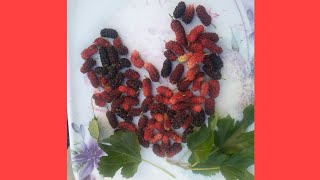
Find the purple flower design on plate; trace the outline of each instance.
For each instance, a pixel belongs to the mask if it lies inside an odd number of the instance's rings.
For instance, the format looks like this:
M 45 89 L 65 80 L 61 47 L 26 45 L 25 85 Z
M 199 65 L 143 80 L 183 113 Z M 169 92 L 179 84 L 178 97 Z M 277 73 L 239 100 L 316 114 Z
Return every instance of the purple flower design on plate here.
M 93 171 L 94 167 L 97 167 L 97 165 L 101 156 L 103 155 L 103 151 L 98 147 L 97 143 L 94 139 L 90 139 L 90 140 L 87 146 L 84 142 L 82 145 L 81 149 L 78 153 L 78 154 L 73 157 L 73 163 L 80 165 L 82 165 L 82 167 L 79 172 L 79 179 L 82 180 L 91 180 L 95 177 L 89 176 L 91 177 L 88 177 L 91 173 Z

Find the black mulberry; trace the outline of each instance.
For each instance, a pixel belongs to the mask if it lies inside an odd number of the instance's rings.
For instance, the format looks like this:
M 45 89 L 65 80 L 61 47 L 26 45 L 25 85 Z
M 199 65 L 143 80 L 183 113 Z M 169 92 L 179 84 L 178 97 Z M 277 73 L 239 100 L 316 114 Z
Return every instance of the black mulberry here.
M 108 70 L 106 68 L 102 67 L 98 66 L 100 67 L 96 67 L 95 69 L 95 73 L 99 75 L 107 75 L 108 74 Z
M 118 124 L 118 123 L 117 119 L 114 113 L 110 111 L 107 111 L 106 115 L 109 122 L 109 123 L 113 129 L 117 128 Z
M 119 35 L 118 34 L 116 30 L 108 28 L 105 28 L 101 30 L 100 34 L 102 37 L 115 38 Z
M 129 68 L 131 65 L 131 63 L 129 59 L 125 58 L 122 58 L 119 60 L 121 69 L 124 68 Z
M 172 64 L 170 60 L 168 59 L 166 59 L 163 64 L 163 66 L 161 72 L 161 76 L 165 78 L 169 76 L 171 74 L 172 68 Z
M 138 80 L 127 80 L 126 82 L 127 86 L 135 90 L 136 91 L 140 90 L 142 87 L 142 82 Z
M 186 4 L 182 1 L 180 2 L 179 2 L 177 6 L 175 8 L 174 13 L 173 11 L 174 18 L 178 18 L 182 17 L 186 9 Z
M 206 117 L 205 114 L 204 110 L 202 110 L 198 113 L 192 112 L 192 118 L 193 116 L 192 125 L 193 125 L 197 127 L 200 127 L 204 122 Z
M 114 47 L 115 46 L 111 46 L 107 48 L 107 50 L 108 56 L 112 64 L 117 64 L 119 61 L 119 57 L 118 53 Z
M 110 85 L 112 88 L 113 89 L 114 89 L 120 86 L 122 83 L 124 79 L 124 74 L 120 72 L 121 73 L 116 74 L 116 76 L 110 80 Z
M 111 64 L 110 60 L 108 56 L 107 49 L 106 47 L 100 47 L 99 50 L 100 58 L 102 65 L 102 66 L 107 67 L 109 67 Z

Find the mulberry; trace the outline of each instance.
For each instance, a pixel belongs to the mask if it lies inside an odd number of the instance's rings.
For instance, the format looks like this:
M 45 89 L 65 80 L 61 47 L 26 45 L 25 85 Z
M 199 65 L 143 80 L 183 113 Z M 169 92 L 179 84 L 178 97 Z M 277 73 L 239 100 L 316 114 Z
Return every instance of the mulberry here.
M 118 121 L 114 113 L 110 111 L 107 111 L 106 116 L 108 120 L 110 125 L 113 129 L 117 128 L 118 124 Z
M 128 112 L 130 108 L 130 106 L 124 102 L 121 104 L 121 108 Z M 126 117 L 125 116 L 125 118 L 126 118 Z
M 158 86 L 156 89 L 157 92 L 162 95 L 168 98 L 170 98 L 173 94 L 173 93 L 170 88 L 169 88 L 165 86 Z
M 94 40 L 94 44 L 101 47 L 109 47 L 110 45 L 110 43 L 105 39 L 101 37 L 99 37 Z
M 194 43 L 190 45 L 187 47 L 187 50 L 194 53 L 198 52 L 202 52 L 203 51 L 203 47 L 201 43 Z
M 127 69 L 124 74 L 125 77 L 131 80 L 138 80 L 140 78 L 140 74 L 136 71 L 131 69 Z
M 105 93 L 95 93 L 95 95 L 94 93 L 92 97 L 95 101 L 95 104 L 100 107 L 104 107 L 105 106 L 107 102 L 106 103 Z
M 182 1 L 180 1 L 177 6 L 176 6 L 174 11 L 173 14 L 174 18 L 178 18 L 182 17 L 186 9 L 186 4 Z
M 186 102 L 178 102 L 180 103 L 173 104 L 171 107 L 172 110 L 177 111 L 182 111 L 190 109 L 190 104 Z
M 163 114 L 159 113 L 155 113 L 151 112 L 151 113 L 152 119 L 153 117 L 156 121 L 160 122 L 163 121 Z
M 170 60 L 168 59 L 167 59 L 163 62 L 163 66 L 161 72 L 161 76 L 165 78 L 169 76 L 171 74 L 172 68 L 172 64 Z
M 197 113 L 193 112 L 192 113 L 193 120 L 192 121 L 192 125 L 197 126 L 195 127 L 200 127 L 205 121 L 206 117 L 205 113 L 202 109 L 201 111 Z
M 223 66 L 223 62 L 219 56 L 215 54 L 210 54 L 208 58 L 209 58 L 210 62 L 210 64 L 215 71 L 216 71 L 220 70 Z
M 142 146 L 146 148 L 148 148 L 150 144 L 149 142 L 144 139 L 144 132 L 141 130 L 140 130 L 137 132 L 138 136 L 138 140 L 141 146 Z
M 144 62 L 141 58 L 138 51 L 134 50 L 131 54 L 131 57 L 130 57 L 132 64 L 136 67 L 140 69 L 141 68 L 144 66 Z
M 189 80 L 185 78 L 184 79 L 178 82 L 177 86 L 179 91 L 183 92 L 187 91 L 192 82 L 192 81 Z
M 135 132 L 136 130 L 135 126 L 134 125 L 134 124 L 126 122 L 120 122 L 118 125 L 119 129 L 131 131 L 129 132 Z
M 139 103 L 139 99 L 136 97 L 125 96 L 124 99 L 124 103 L 125 103 L 131 107 L 132 106 L 137 106 Z
M 150 63 L 145 63 L 144 66 L 144 68 L 148 71 L 150 78 L 153 82 L 158 82 L 160 77 L 158 70 Z
M 175 142 L 177 143 L 181 143 L 181 137 L 177 135 L 177 134 L 172 131 L 167 131 L 166 135 L 170 138 Z
M 103 76 L 108 74 L 108 70 L 106 68 L 102 67 L 98 66 L 100 67 L 96 67 L 95 70 L 94 70 L 97 75 L 102 75 Z
M 127 68 L 131 67 L 131 63 L 129 59 L 125 58 L 121 58 L 119 61 L 121 70 L 122 69 L 125 68 Z
M 110 83 L 109 83 L 112 88 L 115 89 L 119 87 L 122 83 L 124 79 L 124 77 L 123 73 L 119 72 L 121 73 L 116 74 L 116 76 L 110 80 Z M 110 76 L 110 72 L 109 70 L 109 74 Z
M 113 113 L 118 112 L 119 109 L 121 104 L 122 104 L 124 98 L 123 97 L 121 98 L 116 99 L 112 102 L 111 106 L 111 110 Z
M 171 61 L 176 61 L 177 57 L 175 54 L 175 53 L 168 49 L 168 51 L 167 49 L 164 53 L 164 56 Z
M 167 105 L 171 105 L 170 100 L 171 99 L 163 96 L 164 95 L 158 94 L 155 96 L 154 95 L 154 99 L 159 103 L 162 103 Z
M 192 116 L 190 115 L 188 115 L 182 126 L 182 128 L 186 129 L 191 125 L 192 121 Z
M 186 143 L 186 139 L 187 135 L 188 135 L 192 133 L 194 128 L 193 126 L 190 126 L 186 129 L 185 130 L 183 133 L 182 138 L 182 142 Z
M 149 105 L 149 110 L 152 112 L 159 113 L 163 113 L 167 112 L 167 106 L 165 104 L 161 103 L 153 103 Z
M 111 89 L 113 90 L 109 93 L 112 98 L 112 99 L 116 99 L 120 97 L 122 95 L 122 91 L 121 93 L 118 89 Z
M 176 40 L 180 45 L 185 46 L 187 45 L 187 40 L 185 31 L 182 25 L 179 20 L 172 20 L 171 24 L 171 28 L 175 33 L 176 36 Z
M 122 42 L 120 38 L 121 37 L 118 37 L 113 40 L 113 45 L 117 51 L 120 55 L 127 55 L 128 53 L 128 48 L 122 44 Z
M 120 91 L 123 93 L 125 93 L 129 96 L 135 97 L 137 95 L 135 90 L 129 87 L 125 86 L 121 85 L 123 86 L 119 86 L 118 90 L 119 88 L 119 92 Z
M 214 80 L 220 80 L 222 77 L 221 73 L 219 72 L 221 71 L 212 71 L 208 72 L 208 70 L 204 68 L 205 66 L 203 68 L 203 69 L 209 77 L 213 79 Z
M 171 126 L 171 121 L 168 116 L 166 112 L 163 116 L 164 125 L 164 129 L 167 130 L 169 130 Z
M 193 4 L 191 4 L 187 6 L 182 18 L 182 21 L 186 24 L 192 23 L 190 22 L 193 20 L 194 14 L 194 8 Z
M 180 56 L 184 54 L 184 50 L 182 46 L 178 43 L 174 41 L 169 41 L 165 43 L 165 45 L 166 49 L 170 50 L 175 53 L 179 55 Z
M 197 15 L 202 23 L 204 24 L 202 25 L 208 26 L 210 25 L 212 20 L 211 16 L 207 13 L 205 7 L 201 5 L 199 5 L 196 7 L 196 11 Z
M 138 80 L 127 80 L 126 83 L 127 86 L 135 90 L 135 91 L 139 91 L 142 87 L 142 82 Z
M 200 69 L 198 65 L 195 65 L 195 66 L 187 71 L 185 76 L 187 80 L 192 81 L 194 80 L 197 73 Z
M 106 47 L 100 47 L 99 50 L 100 58 L 102 65 L 102 66 L 107 67 L 109 67 L 111 64 L 110 60 L 108 56 L 107 49 Z
M 197 104 L 192 106 L 192 111 L 196 113 L 200 112 L 202 108 L 201 105 Z
M 96 61 L 91 58 L 90 58 L 86 60 L 82 66 L 80 70 L 82 74 L 83 73 L 86 73 L 90 71 L 92 67 L 96 65 Z
M 118 71 L 116 67 L 115 66 L 111 66 L 109 67 L 108 68 L 108 79 L 111 79 L 115 77 L 118 73 Z
M 94 72 L 95 71 L 90 70 L 87 74 L 88 77 L 91 83 L 94 88 L 98 88 L 99 84 L 99 80 L 97 76 Z
M 190 69 L 197 65 L 197 64 L 202 62 L 204 57 L 204 54 L 201 52 L 196 52 L 198 53 L 194 53 L 190 58 L 187 63 L 188 68 Z
M 153 97 L 151 96 L 149 96 L 147 97 L 143 100 L 141 105 L 141 109 L 143 112 L 147 112 L 149 109 L 149 104 L 153 103 Z
M 206 75 L 202 72 L 198 72 L 196 75 L 196 76 L 193 82 L 192 90 L 194 91 L 198 91 L 201 87 L 201 83 L 204 79 L 204 75 Z
M 140 115 L 142 111 L 141 110 L 140 108 L 131 108 L 128 113 L 128 117 L 129 116 L 135 117 Z
M 202 33 L 199 37 L 198 40 L 200 43 L 203 39 L 207 39 L 213 42 L 214 43 L 218 42 L 219 41 L 219 37 L 216 33 L 210 32 L 206 32 Z
M 204 30 L 204 27 L 201 25 L 199 25 L 197 26 L 192 29 L 187 37 L 188 42 L 191 42 L 192 43 L 196 41 L 197 39 L 201 34 Z
M 214 98 L 209 98 L 205 100 L 205 113 L 210 116 L 214 114 L 215 110 L 215 102 Z
M 100 34 L 102 37 L 113 38 L 119 37 L 118 36 L 118 34 L 116 30 L 108 28 L 105 28 L 101 30 Z
M 148 141 L 152 144 L 156 143 L 162 139 L 162 134 L 159 133 L 157 134 Z
M 164 151 L 168 151 L 170 147 L 170 144 L 169 137 L 165 135 L 163 135 L 162 138 L 161 147 L 162 147 Z
M 98 49 L 98 47 L 94 44 L 91 45 L 87 48 L 82 51 L 81 53 L 81 57 L 85 60 L 89 59 L 93 55 L 96 53 L 97 53 Z
M 108 81 L 104 76 L 100 76 L 99 78 L 99 82 L 101 86 L 105 88 L 106 87 L 110 87 L 108 85 Z
M 148 121 L 148 117 L 144 115 L 141 117 L 140 118 L 138 122 L 138 126 L 140 130 L 141 128 L 141 130 L 146 127 Z
M 215 80 L 211 80 L 208 82 L 209 86 L 209 96 L 213 98 L 215 98 L 219 95 L 220 91 L 220 86 L 219 81 Z
M 187 53 L 183 55 L 178 57 L 178 62 L 180 63 L 184 63 L 188 61 L 192 56 L 194 54 L 190 53 Z
M 111 46 L 107 48 L 107 53 L 110 60 L 112 64 L 118 64 L 119 62 L 119 57 L 118 53 L 114 47 L 115 46 Z
M 164 130 L 163 125 L 161 121 L 156 121 L 154 124 L 154 128 L 159 131 L 159 132 L 163 134 L 164 132 Z
M 188 91 L 184 92 L 178 92 L 171 97 L 170 100 L 171 104 L 177 104 L 175 103 L 185 101 L 187 100 L 193 96 L 193 93 L 191 91 Z
M 123 119 L 126 119 L 128 115 L 128 112 L 121 107 L 120 107 L 117 112 L 117 115 Z
M 205 99 L 204 97 L 198 96 L 194 96 L 190 98 L 190 103 L 193 104 L 200 104 L 204 103 Z
M 210 52 L 214 53 L 219 54 L 223 52 L 222 48 L 218 46 L 214 43 L 211 41 L 207 39 L 203 39 L 202 38 L 201 43 L 204 48 L 207 48 Z
M 169 151 L 167 151 L 166 155 L 168 156 L 166 157 L 170 157 L 168 158 L 172 157 L 180 152 L 182 149 L 181 143 L 175 143 L 170 147 Z
M 205 97 L 208 93 L 209 88 L 209 84 L 207 82 L 203 82 L 201 85 L 200 94 L 200 96 Z
M 178 64 L 173 71 L 170 76 L 170 83 L 172 84 L 176 84 L 180 79 L 184 71 L 184 66 L 182 64 Z
M 145 97 L 153 96 L 152 95 L 152 89 L 151 80 L 149 78 L 145 78 L 142 82 L 143 92 Z
M 165 157 L 165 152 L 159 144 L 154 144 L 153 147 L 153 151 L 157 156 L 161 157 Z
M 144 138 L 147 142 L 148 141 L 152 138 L 153 133 L 152 135 L 153 131 L 153 129 L 152 129 L 154 125 L 155 124 L 152 124 L 148 123 L 147 126 L 147 128 L 145 128 L 144 134 Z

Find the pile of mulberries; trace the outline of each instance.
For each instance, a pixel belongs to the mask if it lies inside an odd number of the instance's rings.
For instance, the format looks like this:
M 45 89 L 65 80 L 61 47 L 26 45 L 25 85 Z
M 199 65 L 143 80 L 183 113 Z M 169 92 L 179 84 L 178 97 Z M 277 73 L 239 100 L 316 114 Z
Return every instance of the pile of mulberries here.
M 182 150 L 182 143 L 186 142 L 187 135 L 193 132 L 195 127 L 201 127 L 205 122 L 207 115 L 212 116 L 215 112 L 215 100 L 220 92 L 221 69 L 223 68 L 223 61 L 218 55 L 224 51 L 217 44 L 220 36 L 213 32 L 206 32 L 204 27 L 211 24 L 212 19 L 204 7 L 200 5 L 195 8 L 193 4 L 187 5 L 182 0 L 175 8 L 170 26 L 175 35 L 175 39 L 165 41 L 164 59 L 161 71 L 148 61 L 144 61 L 140 53 L 136 50 L 130 52 L 130 58 L 124 57 L 129 54 L 129 50 L 123 43 L 117 31 L 110 28 L 101 29 L 99 38 L 81 52 L 81 58 L 85 60 L 80 69 L 81 73 L 86 74 L 92 86 L 98 90 L 91 96 L 95 105 L 106 109 L 106 117 L 111 127 L 116 131 L 128 131 L 136 133 L 141 146 L 146 147 L 152 146 L 153 152 L 160 157 L 172 157 Z M 203 25 L 197 25 L 187 34 L 179 18 L 187 25 L 191 23 L 195 15 L 199 17 Z M 160 77 L 167 78 L 174 88 L 170 88 L 161 82 Z M 145 77 L 141 76 L 138 69 L 144 70 L 149 74 Z M 144 96 L 142 100 L 139 99 L 140 90 Z M 161 83 L 160 86 L 155 87 L 154 82 Z M 183 130 L 183 133 L 178 133 L 177 129 Z

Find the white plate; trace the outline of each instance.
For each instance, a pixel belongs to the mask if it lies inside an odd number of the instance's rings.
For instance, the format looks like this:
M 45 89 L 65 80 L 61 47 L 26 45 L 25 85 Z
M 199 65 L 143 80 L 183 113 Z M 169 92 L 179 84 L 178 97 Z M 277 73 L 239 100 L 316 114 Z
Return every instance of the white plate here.
M 152 63 L 160 70 L 163 62 L 164 40 L 170 40 L 176 38 L 170 27 L 171 18 L 167 15 L 172 13 L 178 1 L 166 0 L 119 0 L 115 1 L 107 0 L 68 0 L 68 88 L 67 97 L 70 138 L 70 149 L 74 152 L 71 158 L 75 158 L 75 152 L 82 153 L 86 144 L 90 151 L 97 151 L 94 143 L 90 145 L 91 139 L 88 130 L 88 123 L 93 117 L 90 98 L 95 90 L 90 84 L 86 76 L 79 72 L 83 61 L 80 56 L 81 51 L 92 43 L 95 38 L 99 36 L 100 30 L 107 27 L 116 29 L 130 53 L 135 49 L 139 51 L 143 59 Z M 214 31 L 222 37 L 218 44 L 225 50 L 221 56 L 224 62 L 222 72 L 224 80 L 220 80 L 221 86 L 221 93 L 216 100 L 216 109 L 222 117 L 229 114 L 238 120 L 241 119 L 243 108 L 247 105 L 253 103 L 253 27 L 253 18 L 252 14 L 253 0 L 243 0 L 244 2 L 237 0 L 201 0 L 195 1 L 185 0 L 186 4 L 203 5 L 210 10 L 216 30 L 213 26 L 206 27 L 205 31 Z M 204 177 L 168 164 L 164 158 L 160 158 L 153 154 L 152 149 L 142 148 L 141 154 L 145 158 L 168 170 L 179 179 L 212 179 L 212 177 Z M 141 163 L 136 174 L 132 179 L 171 179 L 168 175 L 145 163 Z M 106 108 L 95 107 L 95 111 L 103 130 L 101 137 L 106 137 L 112 134 L 112 129 L 109 125 L 105 116 Z M 97 170 L 94 162 L 90 163 L 89 158 L 83 164 L 89 172 L 83 174 L 90 174 L 86 179 L 102 179 Z M 79 173 L 84 168 L 73 162 L 75 177 L 80 180 Z M 185 27 L 187 34 L 194 25 L 201 24 L 198 18 L 195 16 L 191 24 Z M 182 152 L 172 159 L 178 159 L 188 148 L 184 148 Z M 123 179 L 118 171 L 113 179 Z M 214 179 L 225 179 L 219 172 Z M 169 85 L 166 80 L 160 79 L 163 84 Z M 139 71 L 142 76 L 146 73 Z

